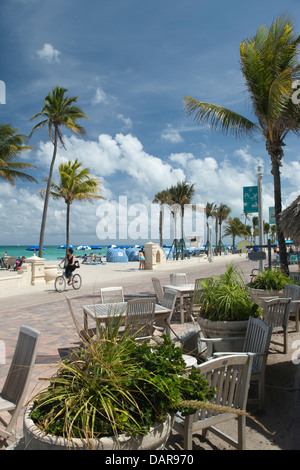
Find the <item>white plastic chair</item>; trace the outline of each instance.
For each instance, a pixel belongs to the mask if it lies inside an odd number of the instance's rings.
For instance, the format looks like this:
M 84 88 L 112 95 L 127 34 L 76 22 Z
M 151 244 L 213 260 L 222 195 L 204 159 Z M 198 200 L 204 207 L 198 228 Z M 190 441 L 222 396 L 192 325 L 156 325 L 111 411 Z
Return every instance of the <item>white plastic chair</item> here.
M 27 326 L 22 326 L 20 329 L 16 346 L 10 367 L 2 390 L 0 394 L 0 413 L 7 412 L 12 416 L 9 421 L 0 416 L 0 421 L 4 426 L 4 430 L 0 428 L 0 440 L 4 440 L 4 445 L 8 446 L 8 441 L 16 439 L 17 435 L 15 429 L 19 415 L 24 404 L 36 358 L 40 334 L 41 333 Z
M 193 368 L 200 370 L 204 377 L 208 382 L 210 387 L 216 387 L 216 392 L 214 399 L 210 402 L 216 405 L 224 405 L 230 408 L 245 410 L 246 408 L 253 358 L 253 354 L 238 354 L 210 360 L 202 364 L 194 366 Z M 203 430 L 203 436 L 206 436 L 207 431 L 210 431 L 236 448 L 243 451 L 246 447 L 246 438 L 245 434 L 246 424 L 246 417 L 237 413 L 213 411 L 209 409 L 204 408 L 194 414 L 183 417 L 179 414 L 175 415 L 174 429 L 184 437 L 184 450 L 192 450 L 192 446 L 193 434 Z M 236 419 L 238 428 L 238 436 L 237 440 L 221 431 L 215 425 Z

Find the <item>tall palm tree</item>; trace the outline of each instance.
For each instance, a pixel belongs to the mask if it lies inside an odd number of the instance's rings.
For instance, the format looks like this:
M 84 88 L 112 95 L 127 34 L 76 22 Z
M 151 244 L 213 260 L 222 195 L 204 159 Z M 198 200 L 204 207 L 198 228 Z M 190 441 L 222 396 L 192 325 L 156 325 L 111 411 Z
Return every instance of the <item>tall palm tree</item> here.
M 25 135 L 19 134 L 19 130 L 13 128 L 8 124 L 0 124 L 0 178 L 8 181 L 11 185 L 15 185 L 15 181 L 16 179 L 24 181 L 37 182 L 37 181 L 34 177 L 23 172 L 24 169 L 36 168 L 37 167 L 29 163 L 22 162 L 18 160 L 19 157 L 22 152 L 34 148 L 24 145 L 27 138 Z
M 160 212 L 159 225 L 160 243 L 161 248 L 163 245 L 163 233 L 164 213 L 164 208 L 165 204 L 169 204 L 170 202 L 170 197 L 169 190 L 166 189 L 159 192 L 154 196 L 153 203 L 159 203 L 160 205 Z
M 229 217 L 227 221 L 227 225 L 224 228 L 224 235 L 227 236 L 231 236 L 232 238 L 232 244 L 233 250 L 235 247 L 235 238 L 238 236 L 244 236 L 247 232 L 245 226 L 240 220 L 240 219 L 236 217 L 234 218 Z
M 81 163 L 77 159 L 73 162 L 69 160 L 68 163 L 61 163 L 59 167 L 60 183 L 56 184 L 52 181 L 50 186 L 51 190 L 50 192 L 53 198 L 58 199 L 63 198 L 67 206 L 66 217 L 66 250 L 68 250 L 69 244 L 70 218 L 70 207 L 74 200 L 92 202 L 94 199 L 99 198 L 104 199 L 101 195 L 95 194 L 101 191 L 99 184 L 99 180 L 90 177 L 89 169 L 85 168 L 82 168 Z
M 222 243 L 221 238 L 222 240 L 222 235 L 221 230 L 222 224 L 228 217 L 231 212 L 231 209 L 226 204 L 222 203 L 221 203 L 219 207 L 217 209 L 216 216 L 218 221 L 219 227 L 219 253 L 221 256 L 221 249 Z
M 259 220 L 257 216 L 253 216 L 252 220 L 253 236 L 253 243 L 255 243 L 255 239 L 257 235 L 258 237 L 258 228 Z
M 31 117 L 31 120 L 41 117 L 41 118 L 45 118 L 32 129 L 30 136 L 31 136 L 33 132 L 47 125 L 50 139 L 53 144 L 53 153 L 48 176 L 44 204 L 40 234 L 39 247 L 39 256 L 42 256 L 48 206 L 49 203 L 50 189 L 59 141 L 65 149 L 61 127 L 64 127 L 80 135 L 85 135 L 85 130 L 76 122 L 79 118 L 88 118 L 76 104 L 78 97 L 67 97 L 65 95 L 68 90 L 57 86 L 46 96 L 44 106 L 41 112 Z
M 207 240 L 208 250 L 212 248 L 208 245 L 210 244 L 209 239 L 209 227 L 208 218 L 213 217 L 214 217 L 215 211 L 217 206 L 216 205 L 213 201 L 212 203 L 207 202 L 206 205 L 205 209 L 206 219 L 207 237 Z
M 176 186 L 172 186 L 169 190 L 170 197 L 173 204 L 178 205 L 180 210 L 181 216 L 181 258 L 184 259 L 184 237 L 183 230 L 184 208 L 185 204 L 190 204 L 195 192 L 194 188 L 195 184 L 189 184 L 185 181 L 181 181 L 183 182 L 178 182 Z M 176 259 L 177 257 L 177 249 L 176 251 Z
M 249 119 L 224 107 L 199 101 L 189 97 L 185 97 L 185 110 L 188 115 L 194 115 L 196 121 L 202 124 L 209 123 L 213 129 L 220 130 L 226 135 L 232 134 L 237 137 L 246 136 L 253 138 L 257 133 L 263 136 L 267 152 L 270 156 L 274 183 L 274 204 L 280 254 L 280 261 L 282 270 L 288 270 L 287 256 L 284 238 L 279 222 L 279 216 L 282 207 L 281 194 L 280 167 L 282 164 L 284 140 L 289 132 L 299 135 L 300 107 L 295 105 L 292 100 L 293 84 L 299 75 L 298 48 L 300 37 L 295 34 L 292 20 L 288 17 L 279 17 L 273 21 L 269 30 L 264 26 L 259 27 L 254 37 L 243 41 L 240 46 L 240 64 L 250 98 L 257 121 L 253 122 Z

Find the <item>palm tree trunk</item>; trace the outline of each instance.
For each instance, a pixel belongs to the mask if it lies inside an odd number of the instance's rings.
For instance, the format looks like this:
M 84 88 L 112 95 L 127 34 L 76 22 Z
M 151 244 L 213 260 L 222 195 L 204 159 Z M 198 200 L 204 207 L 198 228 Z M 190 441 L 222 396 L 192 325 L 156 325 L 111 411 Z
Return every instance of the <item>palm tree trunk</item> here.
M 66 252 L 68 251 L 69 247 L 69 243 L 70 223 L 70 203 L 67 203 L 66 220 Z
M 57 128 L 55 128 L 54 147 L 54 148 L 49 174 L 45 196 L 43 212 L 42 219 L 40 234 L 39 245 L 39 257 L 42 257 L 43 253 L 44 236 L 45 232 L 46 223 L 48 207 L 50 195 L 50 191 L 53 172 L 56 157 L 57 151 L 58 135 Z
M 181 211 L 181 258 L 183 261 L 184 257 L 184 239 L 183 226 L 184 210 L 182 206 Z
M 160 208 L 159 221 L 159 228 L 160 244 L 161 248 L 163 245 L 163 206 L 164 205 L 160 204 Z
M 267 140 L 266 147 L 268 152 L 271 158 L 273 179 L 274 181 L 274 197 L 275 217 L 276 221 L 278 242 L 280 262 L 281 268 L 284 272 L 289 273 L 287 254 L 286 250 L 285 239 L 282 231 L 279 224 L 279 216 L 282 210 L 281 189 L 280 168 L 281 164 L 280 161 L 283 155 L 282 146 L 285 145 L 281 141 L 272 143 Z

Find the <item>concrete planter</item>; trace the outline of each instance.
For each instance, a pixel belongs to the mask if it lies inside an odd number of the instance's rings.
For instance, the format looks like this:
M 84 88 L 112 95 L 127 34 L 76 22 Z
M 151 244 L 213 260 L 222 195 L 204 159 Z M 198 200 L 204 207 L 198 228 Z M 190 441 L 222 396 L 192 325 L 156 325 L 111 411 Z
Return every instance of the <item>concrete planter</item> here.
M 244 321 L 212 321 L 199 316 L 198 319 L 199 324 L 204 337 L 211 338 L 227 338 L 238 337 L 243 338 L 245 337 L 248 323 L 248 320 Z M 239 352 L 243 351 L 244 340 L 237 340 L 231 341 L 229 340 L 223 343 L 214 343 L 214 352 Z M 203 349 L 203 345 L 206 342 L 201 341 L 201 335 L 199 341 L 200 343 L 198 348 Z
M 29 416 L 31 409 L 29 406 L 24 415 L 23 426 L 25 445 L 25 450 L 102 450 L 106 451 L 115 450 L 163 450 L 170 435 L 173 423 L 173 419 L 169 414 L 164 422 L 158 423 L 150 429 L 147 435 L 137 437 L 128 435 L 121 435 L 117 438 L 113 436 L 89 440 L 89 445 L 83 440 L 76 438 L 71 440 L 44 433 L 37 427 Z
M 262 309 L 263 307 L 263 300 L 260 298 L 281 296 L 283 295 L 283 291 L 272 290 L 258 289 L 252 288 L 248 286 L 247 285 L 247 289 L 251 296 L 254 302 L 258 304 Z

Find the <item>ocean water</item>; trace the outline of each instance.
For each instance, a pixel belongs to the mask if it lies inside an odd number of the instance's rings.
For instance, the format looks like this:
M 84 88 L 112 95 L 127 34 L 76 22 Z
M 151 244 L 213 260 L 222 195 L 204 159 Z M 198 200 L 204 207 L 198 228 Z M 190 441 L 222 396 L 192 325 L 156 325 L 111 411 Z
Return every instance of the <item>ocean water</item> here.
M 0 246 L 0 253 L 3 253 L 6 251 L 8 256 L 12 256 L 19 257 L 24 256 L 27 258 L 34 256 L 34 251 L 29 251 L 25 250 L 30 246 L 12 245 L 14 246 L 5 245 L 7 246 Z M 47 261 L 56 261 L 60 259 L 64 258 L 66 251 L 65 249 L 59 249 L 58 246 L 51 246 L 45 245 L 43 252 L 43 258 Z M 78 250 L 74 246 L 74 253 L 76 257 L 81 257 L 85 254 L 99 254 L 106 257 L 107 250 L 107 246 L 102 245 L 102 250 L 97 249 L 87 250 Z M 38 256 L 38 250 L 35 255 Z M 1 254 L 0 257 L 4 256 Z

